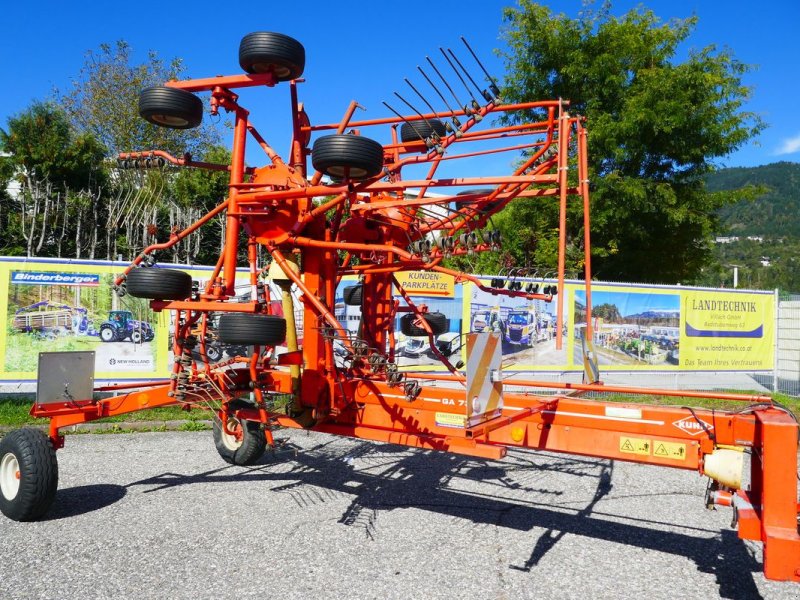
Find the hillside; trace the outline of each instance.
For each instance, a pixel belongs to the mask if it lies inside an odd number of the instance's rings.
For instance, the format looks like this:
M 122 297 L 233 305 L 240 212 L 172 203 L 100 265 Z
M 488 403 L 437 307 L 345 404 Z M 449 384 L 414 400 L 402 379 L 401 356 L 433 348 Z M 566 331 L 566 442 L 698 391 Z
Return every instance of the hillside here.
M 757 167 L 725 169 L 711 175 L 706 182 L 710 191 L 734 190 L 748 185 L 763 186 L 768 191 L 751 202 L 745 201 L 723 208 L 720 212 L 720 228 L 716 236 L 738 237 L 738 240 L 715 244 L 713 252 L 714 263 L 708 266 L 695 283 L 715 287 L 721 285 L 728 287 L 733 286 L 732 273 L 733 265 L 738 265 L 739 287 L 770 289 L 778 288 L 784 292 L 800 293 L 800 163 L 780 162 Z
M 710 191 L 723 191 L 737 189 L 747 185 L 761 185 L 767 187 L 769 191 L 752 202 L 742 202 L 726 207 L 720 211 L 721 223 L 723 227 L 719 234 L 737 236 L 768 236 L 772 238 L 789 237 L 800 237 L 800 163 L 780 162 L 757 167 L 723 169 L 708 177 L 707 186 Z

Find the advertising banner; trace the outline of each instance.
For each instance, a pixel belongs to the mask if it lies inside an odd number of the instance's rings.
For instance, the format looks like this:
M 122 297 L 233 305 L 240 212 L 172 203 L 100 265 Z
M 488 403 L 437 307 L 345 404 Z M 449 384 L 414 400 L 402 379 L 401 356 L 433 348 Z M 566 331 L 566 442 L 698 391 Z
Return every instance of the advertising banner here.
M 592 339 L 601 370 L 705 371 L 753 371 L 773 369 L 775 338 L 775 298 L 772 292 L 702 289 L 678 287 L 597 284 L 592 286 Z M 586 327 L 585 290 L 576 284 L 573 288 L 574 316 L 576 335 Z
M 38 352 L 95 351 L 95 379 L 101 381 L 168 379 L 171 372 L 174 323 L 172 311 L 155 312 L 150 309 L 148 300 L 113 294 L 113 279 L 129 265 L 123 262 L 40 259 L 24 259 L 0 258 L 0 306 L 6 316 L 6 326 L 0 329 L 0 382 L 31 382 L 37 380 Z M 217 315 L 212 315 L 207 329 L 206 357 L 211 364 L 250 352 L 246 346 L 222 344 L 216 333 Z M 157 268 L 176 268 L 187 272 L 202 288 L 213 272 L 213 267 L 164 265 Z M 247 270 L 242 269 L 237 279 L 236 301 L 249 301 L 251 291 Z M 272 314 L 282 315 L 279 288 L 271 286 Z M 302 306 L 295 295 L 296 318 L 302 323 Z
M 0 304 L 5 303 L 6 326 L 0 330 L 0 378 L 5 381 L 36 381 L 39 352 L 78 351 L 95 351 L 95 378 L 101 380 L 152 379 L 169 377 L 167 346 L 169 314 L 152 312 L 147 300 L 129 297 L 119 298 L 112 291 L 113 280 L 128 264 L 99 261 L 63 261 L 39 259 L 5 259 L 0 262 Z
M 467 334 L 490 332 L 497 335 L 504 368 L 508 371 L 583 371 L 585 347 L 591 345 L 600 371 L 769 371 L 775 367 L 775 298 L 772 292 L 600 283 L 592 285 L 592 338 L 586 341 L 586 294 L 582 282 L 568 282 L 560 297 L 532 301 L 484 291 L 472 284 L 456 284 L 450 276 L 420 271 L 397 275 L 416 305 L 444 315 L 447 330 L 434 337 L 436 348 L 454 364 L 467 362 Z M 113 279 L 128 263 L 66 260 L 0 258 L 0 306 L 6 316 L 6 326 L 0 329 L 0 383 L 35 381 L 39 352 L 91 350 L 96 355 L 95 376 L 100 381 L 168 379 L 172 363 L 171 313 L 151 311 L 147 300 L 128 297 L 118 298 L 112 291 Z M 435 371 L 443 369 L 427 337 L 403 336 L 400 326 L 401 310 L 395 319 L 395 362 L 401 367 Z M 334 313 L 353 339 L 359 336 L 361 307 L 345 304 L 342 290 L 356 281 L 345 278 L 337 291 Z M 211 363 L 248 352 L 247 348 L 226 346 L 214 337 L 215 316 L 211 318 L 206 353 Z M 214 270 L 210 267 L 170 267 L 185 270 L 202 286 Z M 236 293 L 239 301 L 249 301 L 251 291 L 244 271 Z M 560 350 L 557 343 L 557 302 L 564 302 Z M 348 358 L 343 344 L 334 342 L 334 353 L 340 365 Z M 278 288 L 272 289 L 273 314 L 282 314 Z M 295 296 L 295 319 L 302 324 L 302 303 Z M 556 282 L 539 280 L 540 289 Z M 406 306 L 400 295 L 396 295 L 400 307 Z
M 773 368 L 775 343 L 774 320 L 774 295 L 745 294 L 699 291 L 686 291 L 683 295 L 683 308 L 684 322 L 681 331 L 681 366 L 688 369 L 709 370 L 767 370 Z
M 436 349 L 454 364 L 465 358 L 467 326 L 463 324 L 469 319 L 468 303 L 463 300 L 464 285 L 454 283 L 454 278 L 450 275 L 420 271 L 411 271 L 395 275 L 417 307 L 425 306 L 429 312 L 440 313 L 445 317 L 447 330 L 433 338 Z M 406 336 L 401 332 L 400 319 L 407 312 L 398 312 L 394 321 L 395 349 L 395 363 L 402 368 L 421 368 L 432 371 L 446 370 L 435 354 L 427 336 Z M 346 304 L 344 297 L 344 289 L 357 283 L 354 277 L 344 277 L 336 292 L 335 315 L 353 340 L 360 336 L 361 306 Z M 340 367 L 349 359 L 344 347 L 335 341 L 334 352 Z M 394 295 L 400 306 L 405 307 L 405 302 L 399 294 Z

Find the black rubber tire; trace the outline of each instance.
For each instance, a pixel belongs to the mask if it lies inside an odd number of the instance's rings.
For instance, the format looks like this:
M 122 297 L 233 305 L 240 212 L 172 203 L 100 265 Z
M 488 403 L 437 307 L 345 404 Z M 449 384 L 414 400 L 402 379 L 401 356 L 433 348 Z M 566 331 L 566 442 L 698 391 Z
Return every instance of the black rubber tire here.
M 105 326 L 100 328 L 100 337 L 101 341 L 109 343 L 117 341 L 117 335 L 115 330 L 110 326 Z M 109 331 L 111 333 L 105 333 Z
M 141 298 L 163 300 L 183 300 L 191 296 L 192 288 L 192 279 L 190 275 L 182 271 L 171 269 L 165 269 L 149 267 L 140 267 L 132 269 L 128 274 L 126 281 L 126 290 L 131 296 Z
M 223 349 L 219 345 L 215 344 L 207 344 L 205 349 L 207 358 L 210 363 L 215 363 L 219 361 L 223 356 Z
M 233 345 L 267 345 L 271 346 L 282 343 L 286 336 L 286 319 L 275 315 L 266 315 L 246 313 L 227 313 L 220 316 L 218 327 L 218 335 L 221 343 Z
M 400 320 L 400 325 L 401 331 L 404 335 L 414 337 L 425 336 L 429 335 L 426 330 L 414 324 L 416 319 L 416 315 L 409 313 L 402 316 Z M 430 312 L 422 315 L 430 327 L 434 335 L 439 335 L 448 331 L 448 321 L 445 315 L 439 312 Z
M 55 450 L 49 437 L 41 430 L 30 428 L 13 430 L 0 440 L 0 478 L 3 478 L 3 470 L 13 466 L 15 459 L 19 473 L 19 486 L 13 497 L 5 497 L 13 495 L 11 490 L 0 484 L 0 511 L 9 518 L 16 521 L 32 521 L 40 518 L 48 511 L 55 497 L 58 484 L 58 466 Z
M 225 462 L 239 466 L 245 466 L 254 464 L 264 455 L 266 448 L 266 441 L 265 436 L 258 423 L 250 421 L 244 421 L 242 433 L 242 439 L 240 444 L 223 433 L 222 424 L 219 418 L 214 418 L 212 426 L 212 433 L 216 449 Z M 239 421 L 234 416 L 230 420 Z
M 247 35 L 241 40 L 239 50 L 239 64 L 244 71 L 251 74 L 272 72 L 277 81 L 288 81 L 299 78 L 304 71 L 305 61 L 305 50 L 302 44 L 296 40 L 283 34 L 271 32 L 254 32 Z
M 381 173 L 383 169 L 383 148 L 381 144 L 369 138 L 361 136 L 346 134 L 334 134 L 318 138 L 313 145 L 312 154 L 312 164 L 315 169 L 331 177 L 336 178 L 364 179 L 373 177 Z
M 201 124 L 203 115 L 203 105 L 201 99 L 192 93 L 181 89 L 163 86 L 153 86 L 141 90 L 139 97 L 139 115 L 150 123 L 158 126 L 176 129 L 188 129 L 197 127 Z
M 130 337 L 131 342 L 135 344 L 139 344 L 142 343 L 142 335 L 140 331 L 136 330 L 135 330 L 131 332 Z
M 359 285 L 344 287 L 343 294 L 344 304 L 351 306 L 362 306 L 363 285 L 359 284 Z
M 400 138 L 403 143 L 423 141 L 428 138 L 434 133 L 441 137 L 445 137 L 447 133 L 444 123 L 438 119 L 428 119 L 419 121 L 405 122 L 401 125 L 400 132 Z

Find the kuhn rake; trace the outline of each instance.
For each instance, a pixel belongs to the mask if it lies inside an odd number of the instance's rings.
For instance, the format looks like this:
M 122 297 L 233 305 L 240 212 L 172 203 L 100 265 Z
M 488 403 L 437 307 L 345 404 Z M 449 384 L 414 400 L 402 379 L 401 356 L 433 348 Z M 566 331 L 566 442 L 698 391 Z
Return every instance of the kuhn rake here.
M 213 409 L 215 446 L 228 463 L 247 466 L 261 457 L 278 427 L 291 427 L 494 459 L 517 447 L 574 453 L 698 471 L 712 478 L 707 503 L 734 506 L 740 537 L 764 542 L 764 574 L 771 579 L 800 580 L 800 541 L 797 530 L 797 424 L 791 414 L 765 396 L 625 388 L 601 385 L 590 367 L 583 385 L 502 378 L 496 333 L 466 334 L 466 369 L 438 350 L 433 337 L 447 332 L 447 318 L 415 300 L 399 281 L 401 272 L 442 273 L 489 293 L 557 303 L 555 345 L 562 347 L 567 202 L 583 205 L 587 339 L 592 339 L 587 132 L 582 118 L 569 113 L 566 100 L 503 104 L 499 86 L 464 40 L 464 57 L 446 48 L 418 69 L 421 79 L 403 95 L 395 92 L 385 118 L 354 120 L 357 103 L 351 103 L 338 123 L 314 125 L 298 99 L 306 54 L 300 42 L 278 33 L 256 32 L 243 38 L 238 55 L 244 74 L 172 82 L 140 92 L 140 116 L 161 127 L 188 128 L 199 126 L 205 109 L 197 93 L 210 94 L 210 114 L 229 113 L 234 119 L 231 164 L 210 164 L 152 149 L 120 155 L 121 167 L 175 166 L 228 171 L 229 194 L 218 206 L 163 243 L 147 246 L 116 281 L 116 293 L 149 299 L 153 310 L 174 312 L 174 368 L 170 381 L 112 387 L 125 392 L 110 399 L 92 399 L 92 394 L 37 399 L 32 414 L 50 419 L 49 436 L 29 428 L 13 432 L 0 441 L 0 509 L 14 520 L 32 520 L 44 515 L 54 498 L 57 481 L 55 449 L 63 446 L 62 427 L 169 403 Z M 512 202 L 557 202 L 561 213 L 556 284 L 541 286 L 516 280 L 525 270 L 486 285 L 472 274 L 448 268 L 448 258 L 501 249 L 503 242 L 490 217 Z M 218 217 L 225 218 L 225 244 L 208 284 L 199 288 L 187 273 L 155 264 L 156 253 L 179 244 Z M 289 89 L 292 134 L 289 154 L 282 158 L 253 125 L 235 90 L 255 86 L 270 94 Z M 742 400 L 739 412 L 613 403 L 579 397 L 593 391 Z M 419 374 L 397 366 L 395 336 L 397 325 L 405 336 L 424 336 L 448 374 Z M 357 281 L 343 289 L 344 303 L 361 307 L 361 325 L 354 334 L 335 316 L 336 289 L 345 275 Z M 214 364 L 206 358 L 206 332 L 213 315 L 219 340 L 249 351 Z M 497 155 L 518 160 L 510 173 L 471 177 L 472 165 L 500 164 Z M 248 300 L 236 296 L 237 268 L 246 247 Z M 245 165 L 248 140 L 263 149 L 268 163 L 260 168 Z M 504 125 L 494 117 L 524 111 L 533 116 L 523 124 Z M 749 481 L 742 483 L 742 452 L 751 453 Z M 540 394 L 508 392 L 508 385 L 549 390 Z M 292 289 L 299 294 L 303 322 L 296 322 Z M 463 176 L 439 177 L 445 165 Z M 278 344 L 286 344 L 287 352 L 275 354 Z

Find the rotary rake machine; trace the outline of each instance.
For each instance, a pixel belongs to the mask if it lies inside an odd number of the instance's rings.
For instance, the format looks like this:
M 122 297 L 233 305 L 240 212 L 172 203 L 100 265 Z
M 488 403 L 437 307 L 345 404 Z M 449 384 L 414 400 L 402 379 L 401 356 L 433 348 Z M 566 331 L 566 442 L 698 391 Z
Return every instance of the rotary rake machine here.
M 498 333 L 466 334 L 466 370 L 439 352 L 433 337 L 448 331 L 447 318 L 414 299 L 398 280 L 402 271 L 441 273 L 490 293 L 558 303 L 555 344 L 561 349 L 568 202 L 583 206 L 587 310 L 585 348 L 591 339 L 590 239 L 587 134 L 583 119 L 568 113 L 568 102 L 559 100 L 504 104 L 497 85 L 467 43 L 463 61 L 450 49 L 418 71 L 444 109 L 437 110 L 409 79 L 415 104 L 395 92 L 405 113 L 385 102 L 389 117 L 355 121 L 356 102 L 351 103 L 338 123 L 313 125 L 298 97 L 305 60 L 304 46 L 289 36 L 259 31 L 242 39 L 238 58 L 244 74 L 172 82 L 140 92 L 140 115 L 153 125 L 182 129 L 200 125 L 205 108 L 196 93 L 210 93 L 210 113 L 229 112 L 234 120 L 231 164 L 209 164 L 155 150 L 120 155 L 121 166 L 177 166 L 228 171 L 230 178 L 228 197 L 194 224 L 145 249 L 116 281 L 115 292 L 151 300 L 152 309 L 174 311 L 174 368 L 170 382 L 77 389 L 93 377 L 77 375 L 90 360 L 71 352 L 41 355 L 39 390 L 32 414 L 50 419 L 49 435 L 33 428 L 14 431 L 0 440 L 0 509 L 13 520 L 35 520 L 45 513 L 55 497 L 58 473 L 55 451 L 64 444 L 61 428 L 117 414 L 175 404 L 214 410 L 213 438 L 223 460 L 236 465 L 251 465 L 273 444 L 275 428 L 290 427 L 500 460 L 510 448 L 532 448 L 694 470 L 710 477 L 707 504 L 733 506 L 740 537 L 763 541 L 765 575 L 772 579 L 800 581 L 797 488 L 798 426 L 793 416 L 766 396 L 615 387 L 597 381 L 596 368 L 587 357 L 584 383 L 559 383 L 503 377 Z M 560 237 L 556 284 L 542 287 L 495 279 L 488 285 L 473 275 L 448 268 L 444 259 L 499 249 L 502 241 L 490 218 L 511 202 L 559 203 Z M 225 244 L 210 280 L 201 290 L 185 272 L 156 265 L 156 252 L 173 246 L 219 217 L 225 222 Z M 235 90 L 255 86 L 273 94 L 288 87 L 292 133 L 288 155 L 281 157 L 254 127 Z M 588 392 L 609 392 L 742 401 L 741 410 L 727 411 L 617 403 L 583 397 Z M 420 373 L 398 368 L 395 352 L 396 323 L 405 336 L 425 336 L 447 373 Z M 358 282 L 343 289 L 344 303 L 361 306 L 361 326 L 355 336 L 335 317 L 336 289 L 346 274 Z M 207 327 L 213 318 L 220 342 L 250 348 L 250 353 L 212 364 L 206 353 Z M 502 153 L 518 161 L 509 175 L 468 176 L 475 165 L 497 164 Z M 240 254 L 246 254 L 250 300 L 237 300 L 235 287 Z M 252 140 L 266 153 L 266 167 L 245 165 L 246 141 Z M 494 116 L 527 112 L 524 124 L 500 125 Z M 303 323 L 296 323 L 292 288 L 299 292 Z M 437 171 L 459 168 L 465 177 L 439 177 Z M 117 396 L 96 400 L 92 392 L 113 390 Z M 270 290 L 280 289 L 281 317 Z M 749 476 L 743 482 L 744 454 L 749 453 Z M 465 63 L 481 73 L 479 86 Z

